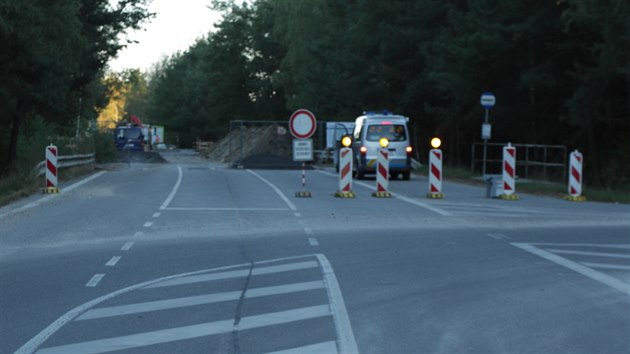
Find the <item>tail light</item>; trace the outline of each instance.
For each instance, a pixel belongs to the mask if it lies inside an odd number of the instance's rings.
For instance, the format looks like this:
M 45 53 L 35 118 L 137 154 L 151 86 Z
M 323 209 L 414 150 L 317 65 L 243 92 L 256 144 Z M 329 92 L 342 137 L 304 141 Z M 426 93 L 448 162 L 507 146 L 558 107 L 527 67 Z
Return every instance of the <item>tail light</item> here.
M 367 148 L 365 146 L 361 146 L 360 151 L 361 155 L 364 156 L 365 156 L 367 152 Z
M 411 146 L 407 146 L 405 150 L 406 150 L 406 153 L 408 157 L 412 155 L 413 149 Z

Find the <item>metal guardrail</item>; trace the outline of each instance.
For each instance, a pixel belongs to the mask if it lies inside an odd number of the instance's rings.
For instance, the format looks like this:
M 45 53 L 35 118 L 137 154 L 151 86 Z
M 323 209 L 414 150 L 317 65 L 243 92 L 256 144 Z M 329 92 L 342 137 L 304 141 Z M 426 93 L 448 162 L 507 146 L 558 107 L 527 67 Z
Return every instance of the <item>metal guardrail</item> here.
M 58 156 L 58 164 L 57 168 L 65 168 L 83 165 L 91 164 L 95 162 L 95 153 L 89 153 L 91 154 L 86 154 L 63 156 Z M 46 159 L 37 164 L 34 170 L 37 176 L 45 175 L 46 168 L 45 170 Z
M 537 172 L 542 173 L 542 176 L 549 176 L 550 169 L 555 171 L 556 177 L 561 179 L 566 176 L 567 162 L 567 146 L 561 145 L 524 144 L 511 144 L 517 148 L 517 154 L 516 165 L 520 175 L 524 178 L 529 178 L 531 172 Z M 495 173 L 501 170 L 501 165 L 503 161 L 501 157 L 501 150 L 507 143 L 488 143 L 488 152 L 491 157 L 487 158 L 486 161 L 489 165 L 495 167 Z M 484 160 L 477 157 L 476 151 L 480 151 L 475 147 L 483 144 L 478 142 L 472 144 L 471 168 L 471 172 L 475 173 L 475 167 Z

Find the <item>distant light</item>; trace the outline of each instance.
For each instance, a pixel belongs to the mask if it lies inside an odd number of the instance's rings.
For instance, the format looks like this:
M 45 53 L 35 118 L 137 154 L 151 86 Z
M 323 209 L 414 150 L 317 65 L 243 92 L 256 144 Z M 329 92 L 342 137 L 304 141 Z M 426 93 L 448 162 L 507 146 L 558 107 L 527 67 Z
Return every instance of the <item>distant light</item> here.
M 409 154 L 410 153 L 414 150 L 413 149 L 411 146 L 407 146 L 406 148 L 406 152 Z
M 361 146 L 360 149 L 361 154 L 364 155 L 367 153 L 367 148 L 365 146 Z
M 437 138 L 439 137 L 436 137 L 432 138 L 430 143 L 431 145 L 434 149 L 438 149 L 441 145 L 441 139 Z
M 389 140 L 386 138 L 382 138 L 379 140 L 379 144 L 382 148 L 386 148 L 389 144 Z
M 345 147 L 349 147 L 352 143 L 352 139 L 348 136 L 344 136 L 341 141 L 341 144 Z

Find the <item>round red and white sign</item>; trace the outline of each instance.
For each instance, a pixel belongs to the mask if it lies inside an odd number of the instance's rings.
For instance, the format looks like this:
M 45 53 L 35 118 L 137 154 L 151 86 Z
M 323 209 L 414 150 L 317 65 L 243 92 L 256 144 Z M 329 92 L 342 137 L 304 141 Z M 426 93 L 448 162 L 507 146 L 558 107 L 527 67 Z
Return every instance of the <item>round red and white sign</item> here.
M 300 139 L 306 139 L 311 137 L 314 133 L 316 129 L 316 119 L 313 113 L 308 110 L 304 109 L 298 109 L 291 115 L 289 123 L 289 127 L 292 134 L 295 138 Z

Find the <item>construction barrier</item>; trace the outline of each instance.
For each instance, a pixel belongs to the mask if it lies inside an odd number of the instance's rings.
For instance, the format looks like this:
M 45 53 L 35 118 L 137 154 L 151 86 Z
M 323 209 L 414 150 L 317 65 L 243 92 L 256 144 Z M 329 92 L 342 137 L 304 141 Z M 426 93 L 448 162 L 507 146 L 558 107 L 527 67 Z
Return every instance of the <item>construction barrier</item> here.
M 372 194 L 373 197 L 384 198 L 390 198 L 391 194 L 388 190 L 389 165 L 388 152 L 388 148 L 382 148 L 377 150 L 377 157 L 376 180 L 376 187 L 377 191 Z
M 45 176 L 46 182 L 46 186 L 43 191 L 43 193 L 51 194 L 52 193 L 59 193 L 58 182 L 57 170 L 57 166 L 58 162 L 57 157 L 58 152 L 57 147 L 52 144 L 45 148 L 46 164 L 46 171 Z
M 304 198 L 308 198 L 312 197 L 311 193 L 312 192 L 304 190 L 306 189 L 306 164 L 304 161 L 302 164 L 302 180 L 301 178 L 302 184 L 302 191 L 295 192 L 295 196 L 298 197 Z
M 431 149 L 429 155 L 429 191 L 427 194 L 427 198 L 437 199 L 441 199 L 445 196 L 442 192 L 442 181 L 443 175 L 442 170 L 443 166 L 442 159 L 443 155 L 441 149 Z
M 582 195 L 582 178 L 583 160 L 583 156 L 578 150 L 574 150 L 576 151 L 570 153 L 569 173 L 568 196 L 565 198 L 570 201 L 584 201 L 587 199 Z
M 503 170 L 502 174 L 503 186 L 503 193 L 499 197 L 506 200 L 515 200 L 519 199 L 515 192 L 516 155 L 516 148 L 509 143 L 503 149 Z
M 340 149 L 339 154 L 339 190 L 335 193 L 335 197 L 342 198 L 353 198 L 356 196 L 352 191 L 352 163 L 353 157 L 352 148 L 345 147 Z

